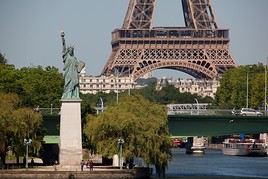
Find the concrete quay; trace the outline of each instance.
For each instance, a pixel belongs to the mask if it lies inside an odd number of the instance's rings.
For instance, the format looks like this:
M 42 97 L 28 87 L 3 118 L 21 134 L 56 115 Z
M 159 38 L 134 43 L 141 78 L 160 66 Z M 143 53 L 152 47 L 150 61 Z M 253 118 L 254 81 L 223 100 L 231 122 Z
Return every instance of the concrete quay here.
M 84 167 L 84 171 L 79 170 L 73 171 L 64 171 L 64 169 L 58 168 L 55 171 L 55 167 L 36 167 L 38 168 L 28 169 L 22 169 L 4 170 L 0 170 L 0 178 L 3 179 L 57 179 L 61 178 L 72 179 L 88 179 L 92 178 L 97 179 L 95 178 L 102 179 L 122 179 L 135 179 L 150 178 L 150 172 L 149 168 L 122 169 L 124 170 L 109 168 L 100 168 L 96 167 L 93 171 L 89 171 L 89 169 L 85 168 Z

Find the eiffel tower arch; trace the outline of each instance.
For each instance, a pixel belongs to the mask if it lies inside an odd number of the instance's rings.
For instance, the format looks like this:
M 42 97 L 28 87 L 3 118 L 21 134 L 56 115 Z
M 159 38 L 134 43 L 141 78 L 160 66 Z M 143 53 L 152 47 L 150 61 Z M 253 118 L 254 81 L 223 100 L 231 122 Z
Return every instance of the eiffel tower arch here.
M 134 81 L 138 79 L 147 73 L 157 69 L 172 69 L 184 72 L 196 78 L 203 79 L 212 79 L 220 76 L 229 69 L 235 67 L 235 63 L 229 52 L 229 29 L 219 29 L 215 19 L 214 13 L 211 4 L 211 0 L 181 0 L 184 15 L 185 27 L 152 27 L 152 21 L 156 4 L 156 0 L 130 0 L 128 8 L 122 27 L 119 29 L 115 29 L 112 33 L 112 52 L 106 64 L 103 69 L 102 74 L 106 75 L 115 74 L 122 76 L 132 75 Z

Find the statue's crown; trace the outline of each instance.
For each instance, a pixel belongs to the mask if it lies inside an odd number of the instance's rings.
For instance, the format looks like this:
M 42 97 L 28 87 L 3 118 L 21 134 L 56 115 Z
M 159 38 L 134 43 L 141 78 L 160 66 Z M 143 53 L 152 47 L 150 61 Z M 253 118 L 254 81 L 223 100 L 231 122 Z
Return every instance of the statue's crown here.
M 68 46 L 67 49 L 67 51 L 73 50 L 74 48 L 74 46 Z

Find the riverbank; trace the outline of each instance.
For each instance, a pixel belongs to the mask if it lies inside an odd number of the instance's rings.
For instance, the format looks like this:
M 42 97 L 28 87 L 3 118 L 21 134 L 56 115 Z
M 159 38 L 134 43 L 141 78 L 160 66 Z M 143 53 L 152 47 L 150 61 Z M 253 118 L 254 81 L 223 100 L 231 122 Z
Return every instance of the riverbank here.
M 166 179 L 260 179 L 262 178 L 246 177 L 242 177 L 226 176 L 183 176 L 179 177 L 166 177 Z M 158 179 L 160 178 L 154 177 L 151 178 L 154 179 Z
M 4 170 L 0 170 L 0 178 L 3 179 L 14 179 L 12 178 L 19 179 L 59 179 L 63 178 L 74 179 L 94 179 L 98 178 L 103 179 L 122 179 L 120 178 L 129 179 L 137 179 L 150 178 L 150 169 L 148 168 L 122 169 L 124 170 L 116 169 L 95 168 L 93 172 L 88 170 L 80 171 L 81 170 L 73 171 L 64 171 L 56 170 L 56 172 L 53 168 L 49 167 L 48 168 L 40 167 L 42 168 L 37 167 L 39 168 L 28 169 L 24 169 Z

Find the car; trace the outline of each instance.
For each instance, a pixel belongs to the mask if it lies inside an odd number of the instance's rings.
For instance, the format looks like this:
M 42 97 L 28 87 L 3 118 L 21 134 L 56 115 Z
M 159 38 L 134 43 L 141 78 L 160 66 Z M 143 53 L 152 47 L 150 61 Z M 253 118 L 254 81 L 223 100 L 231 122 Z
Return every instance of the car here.
M 250 108 L 242 108 L 240 112 L 240 115 L 245 116 L 263 116 L 263 113 L 254 109 Z
M 233 115 L 237 116 L 240 115 L 240 110 L 234 108 L 232 111 L 232 115 Z

